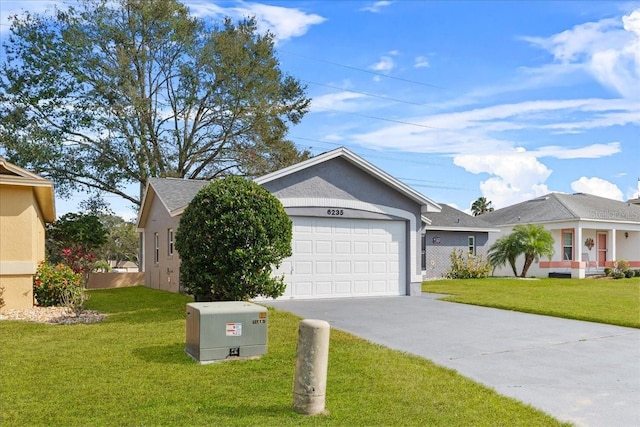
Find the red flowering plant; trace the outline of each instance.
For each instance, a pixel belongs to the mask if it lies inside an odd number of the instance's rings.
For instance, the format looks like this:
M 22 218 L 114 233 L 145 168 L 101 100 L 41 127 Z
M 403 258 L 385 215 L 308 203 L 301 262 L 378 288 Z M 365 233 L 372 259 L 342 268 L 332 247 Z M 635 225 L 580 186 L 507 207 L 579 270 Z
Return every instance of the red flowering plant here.
M 81 247 L 76 247 L 72 248 L 66 248 L 61 251 L 62 257 L 66 265 L 70 267 L 73 271 L 81 276 L 84 285 L 86 285 L 88 278 L 88 274 L 93 270 L 96 260 L 96 256 Z
M 61 264 L 54 265 L 43 261 L 38 266 L 33 282 L 33 287 L 34 295 L 39 306 L 66 306 L 71 308 L 77 312 L 82 310 L 86 297 L 80 274 L 76 273 L 68 266 Z

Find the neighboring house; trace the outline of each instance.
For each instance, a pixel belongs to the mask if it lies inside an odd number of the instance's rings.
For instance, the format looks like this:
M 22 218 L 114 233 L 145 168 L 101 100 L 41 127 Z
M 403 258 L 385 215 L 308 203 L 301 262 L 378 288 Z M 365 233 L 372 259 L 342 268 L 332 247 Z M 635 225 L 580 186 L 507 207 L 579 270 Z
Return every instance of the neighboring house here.
M 55 220 L 54 186 L 52 182 L 8 162 L 0 156 L 0 287 L 4 288 L 5 309 L 21 309 L 33 307 L 33 279 L 38 263 L 45 259 L 45 224 Z
M 581 193 L 572 194 L 550 193 L 550 194 L 481 215 L 483 219 L 502 229 L 499 234 L 491 237 L 491 243 L 501 236 L 510 234 L 516 224 L 540 224 L 550 231 L 555 241 L 555 254 L 551 260 L 543 259 L 531 266 L 528 274 L 532 276 L 546 276 L 550 273 L 555 274 L 564 274 L 582 278 L 589 274 L 601 274 L 605 267 L 612 267 L 615 260 L 627 259 L 633 268 L 640 268 L 640 206 L 629 202 L 622 202 L 592 195 Z M 496 270 L 496 275 L 513 275 L 509 266 Z M 524 262 L 520 258 L 517 263 L 519 270 Z
M 425 223 L 423 228 L 424 232 L 422 236 L 422 270 L 424 279 L 442 278 L 451 266 L 450 257 L 453 250 L 462 250 L 466 253 L 486 258 L 488 249 L 489 233 L 498 233 L 500 229 L 478 217 L 471 216 L 459 210 L 441 203 L 442 212 L 430 212 L 425 215 L 429 223 Z
M 422 221 L 425 214 L 440 211 L 440 206 L 345 148 L 339 148 L 267 175 L 255 180 L 280 200 L 293 223 L 292 256 L 286 259 L 276 273 L 285 275 L 287 288 L 282 298 L 318 298 L 387 295 L 418 295 L 421 291 L 421 253 L 420 249 Z M 153 179 L 149 180 L 138 219 L 138 228 L 143 234 L 143 267 L 147 286 L 174 291 L 179 291 L 179 257 L 174 247 L 175 235 L 181 214 L 200 188 L 208 182 L 176 179 Z
M 124 272 L 122 273 L 133 272 L 131 273 L 139 272 L 139 267 L 135 262 L 129 261 L 122 261 L 109 260 L 108 263 L 111 269 L 111 272 Z

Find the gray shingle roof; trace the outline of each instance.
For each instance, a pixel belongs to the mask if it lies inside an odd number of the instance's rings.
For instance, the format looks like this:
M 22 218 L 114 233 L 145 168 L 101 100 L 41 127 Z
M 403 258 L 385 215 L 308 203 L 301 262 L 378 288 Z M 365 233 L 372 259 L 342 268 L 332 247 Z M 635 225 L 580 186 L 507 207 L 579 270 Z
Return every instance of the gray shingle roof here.
M 149 183 L 153 188 L 158 198 L 160 199 L 170 212 L 187 206 L 195 196 L 201 188 L 210 183 L 210 181 L 200 180 L 189 180 L 177 178 L 150 178 Z
M 481 215 L 483 219 L 495 225 L 504 225 L 524 223 L 540 223 L 573 220 L 598 220 L 634 223 L 640 223 L 640 206 L 625 202 L 618 201 L 584 193 L 567 194 L 559 193 L 552 193 Z
M 471 230 L 484 230 L 495 229 L 497 230 L 495 226 L 479 217 L 475 217 L 445 204 L 439 204 L 442 208 L 441 212 L 429 212 L 423 215 L 424 216 L 431 220 L 431 224 L 427 226 L 428 229 L 432 229 L 436 228 L 441 229 L 452 229 L 457 228 Z

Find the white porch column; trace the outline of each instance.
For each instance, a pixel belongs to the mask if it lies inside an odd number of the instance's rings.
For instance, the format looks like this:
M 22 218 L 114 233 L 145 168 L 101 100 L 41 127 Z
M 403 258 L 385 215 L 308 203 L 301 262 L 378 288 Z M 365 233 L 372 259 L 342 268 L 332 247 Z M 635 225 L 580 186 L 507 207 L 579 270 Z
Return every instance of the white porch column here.
M 616 232 L 617 230 L 615 228 L 611 230 L 610 237 L 610 244 L 609 246 L 610 250 L 609 249 L 610 258 L 607 260 L 612 261 L 617 260 L 616 247 Z
M 582 233 L 582 228 L 579 223 L 576 229 L 576 237 L 575 246 L 574 261 L 578 261 L 582 262 L 582 252 L 583 248 Z M 579 267 L 577 268 L 572 268 L 572 277 L 582 278 L 586 278 L 586 268 Z

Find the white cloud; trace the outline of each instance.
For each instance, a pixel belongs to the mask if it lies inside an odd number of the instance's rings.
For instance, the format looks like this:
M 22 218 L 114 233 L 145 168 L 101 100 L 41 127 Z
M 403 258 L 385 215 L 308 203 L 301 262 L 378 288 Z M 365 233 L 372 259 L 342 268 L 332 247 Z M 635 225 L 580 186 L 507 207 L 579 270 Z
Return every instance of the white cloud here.
M 227 15 L 238 19 L 252 16 L 256 17 L 259 30 L 263 32 L 267 30 L 271 31 L 276 37 L 277 42 L 305 35 L 313 25 L 317 25 L 326 21 L 326 18 L 316 14 L 309 14 L 299 9 L 268 5 L 258 3 L 242 2 L 240 7 L 223 8 L 211 2 L 195 1 L 186 2 L 186 4 L 194 15 L 199 16 L 215 16 Z
M 623 199 L 623 193 L 615 184 L 597 177 L 588 178 L 583 176 L 578 180 L 571 183 L 571 188 L 576 192 L 585 193 L 607 198 L 622 201 Z
M 387 7 L 393 3 L 392 1 L 377 1 L 358 10 L 363 11 L 365 11 L 374 13 L 378 13 L 383 7 Z
M 476 174 L 487 173 L 493 176 L 481 182 L 480 187 L 483 196 L 492 201 L 494 207 L 499 208 L 545 194 L 550 192 L 544 183 L 553 171 L 548 169 L 545 165 L 539 162 L 534 154 L 520 149 L 502 154 L 480 155 L 462 155 L 454 156 L 454 164 L 463 168 L 469 172 Z
M 426 68 L 430 67 L 430 64 L 427 58 L 423 56 L 419 56 L 415 58 L 414 67 L 415 68 Z
M 365 97 L 365 95 L 352 92 L 344 91 L 346 92 L 332 93 L 315 97 L 312 99 L 311 106 L 311 111 L 333 110 L 337 110 L 346 112 L 350 112 L 358 110 L 361 108 L 357 103 L 351 102 Z
M 523 39 L 536 46 L 543 48 L 553 55 L 555 62 L 554 66 L 545 68 L 559 74 L 573 72 L 577 70 L 587 72 L 601 84 L 615 91 L 625 98 L 634 99 L 640 99 L 640 8 L 620 18 L 609 18 L 596 22 L 590 22 L 578 25 L 569 30 L 547 37 L 524 37 Z
M 382 56 L 378 62 L 369 67 L 371 69 L 376 71 L 387 72 L 392 70 L 395 66 L 395 64 L 392 58 L 388 56 Z
M 619 141 L 606 144 L 594 144 L 587 146 L 576 148 L 570 148 L 558 146 L 547 146 L 536 149 L 534 153 L 540 157 L 554 157 L 560 159 L 594 158 L 599 158 L 613 155 L 621 152 Z
M 353 138 L 364 145 L 405 150 L 410 151 L 455 154 L 484 153 L 499 150 L 511 150 L 516 146 L 527 141 L 513 141 L 513 131 L 565 130 L 570 129 L 578 132 L 589 129 L 600 128 L 607 128 L 614 125 L 633 124 L 640 124 L 640 105 L 629 100 L 589 99 L 576 99 L 574 100 L 557 100 L 531 101 L 509 104 L 500 104 L 487 107 L 425 116 L 397 118 L 407 124 L 396 124 L 354 135 Z M 589 158 L 612 155 L 619 151 L 619 145 L 614 142 L 607 144 L 594 144 L 571 148 L 543 147 L 537 155 L 562 158 Z

